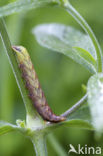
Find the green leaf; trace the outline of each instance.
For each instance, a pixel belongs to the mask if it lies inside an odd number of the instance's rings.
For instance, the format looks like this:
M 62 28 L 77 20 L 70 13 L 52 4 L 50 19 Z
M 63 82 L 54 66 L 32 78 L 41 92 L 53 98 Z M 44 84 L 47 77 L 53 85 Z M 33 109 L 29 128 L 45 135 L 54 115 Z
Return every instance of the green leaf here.
M 5 121 L 0 121 L 0 136 L 9 132 L 13 131 L 18 130 L 18 127 L 12 124 L 4 122 Z
M 91 121 L 91 117 L 89 109 L 90 108 L 86 105 L 81 107 L 80 108 L 69 116 L 66 121 L 62 122 L 61 124 L 65 125 L 63 126 L 74 127 L 78 127 L 79 128 L 93 130 L 94 129 L 92 124 Z
M 85 105 L 81 107 L 77 110 L 68 116 L 68 117 L 65 121 L 55 124 L 51 124 L 47 126 L 47 130 L 51 131 L 51 129 L 55 129 L 55 127 L 63 126 L 70 127 L 76 127 L 82 129 L 94 130 L 94 129 L 91 119 L 91 115 L 89 109 L 90 108 L 86 105 Z
M 29 10 L 29 9 L 41 7 L 49 5 L 53 5 L 54 3 L 54 6 L 56 2 L 53 2 L 53 0 L 16 0 L 12 1 L 9 2 L 8 0 L 6 3 L 2 3 L 4 2 L 0 1 L 0 5 L 1 6 L 0 9 L 0 17 L 10 15 L 10 14 L 19 12 L 25 10 Z M 6 5 L 3 5 L 4 4 Z
M 90 53 L 84 49 L 83 49 L 79 47 L 73 47 L 81 57 L 82 57 L 88 62 L 91 64 L 93 64 L 96 68 L 96 61 Z
M 35 34 L 36 38 L 40 45 L 44 46 L 45 47 L 55 51 L 63 54 L 71 58 L 78 63 L 81 64 L 92 73 L 95 73 L 96 71 L 95 64 L 96 66 L 96 55 L 95 50 L 91 41 L 88 35 L 85 34 L 69 26 L 65 26 L 60 24 L 42 24 L 44 25 L 40 25 L 33 29 L 33 34 Z
M 87 88 L 88 96 L 88 102 L 89 104 L 92 117 L 93 124 L 97 131 L 102 132 L 103 132 L 103 74 L 101 73 L 102 74 L 98 74 L 93 76 L 89 79 Z

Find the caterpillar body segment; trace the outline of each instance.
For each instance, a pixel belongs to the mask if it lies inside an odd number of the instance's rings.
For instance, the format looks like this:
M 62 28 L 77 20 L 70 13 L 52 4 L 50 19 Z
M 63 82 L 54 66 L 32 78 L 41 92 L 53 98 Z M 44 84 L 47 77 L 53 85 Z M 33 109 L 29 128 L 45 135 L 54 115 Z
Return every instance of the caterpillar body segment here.
M 20 71 L 21 69 L 22 76 L 25 82 L 25 84 L 29 94 L 29 96 L 32 102 L 34 107 L 36 108 L 37 112 L 41 115 L 43 119 L 51 122 L 57 122 L 64 121 L 65 119 L 65 118 L 61 116 L 57 116 L 53 113 L 51 109 L 47 103 L 45 96 L 42 90 L 37 76 L 33 66 L 32 62 L 28 53 L 26 49 L 22 46 L 12 46 L 13 51 L 16 53 L 17 59 L 19 65 Z

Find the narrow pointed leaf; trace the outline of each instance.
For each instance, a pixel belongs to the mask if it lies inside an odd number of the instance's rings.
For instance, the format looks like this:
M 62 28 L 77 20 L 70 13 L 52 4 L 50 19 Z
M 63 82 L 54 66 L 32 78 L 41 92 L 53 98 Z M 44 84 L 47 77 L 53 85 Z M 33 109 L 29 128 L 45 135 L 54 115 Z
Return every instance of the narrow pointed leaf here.
M 102 132 L 103 132 L 103 74 L 99 74 L 92 76 L 89 80 L 87 88 L 88 94 L 88 102 L 89 104 L 92 117 L 92 120 L 93 124 L 97 131 Z
M 40 45 L 41 45 L 52 50 L 63 54 L 71 58 L 78 63 L 81 64 L 92 73 L 95 73 L 96 71 L 96 55 L 95 50 L 91 41 L 88 35 L 85 34 L 69 26 L 65 26 L 60 24 L 42 24 L 44 25 L 40 25 L 33 29 L 33 31 L 32 31 Z M 78 48 L 73 48 L 76 47 Z
M 93 64 L 96 68 L 96 61 L 90 53 L 84 49 L 83 49 L 79 47 L 73 47 L 81 57 L 83 57 L 88 63 Z
M 11 132 L 19 129 L 18 128 L 16 125 L 14 125 L 9 123 L 3 122 L 5 121 L 0 121 L 0 136 L 9 132 Z

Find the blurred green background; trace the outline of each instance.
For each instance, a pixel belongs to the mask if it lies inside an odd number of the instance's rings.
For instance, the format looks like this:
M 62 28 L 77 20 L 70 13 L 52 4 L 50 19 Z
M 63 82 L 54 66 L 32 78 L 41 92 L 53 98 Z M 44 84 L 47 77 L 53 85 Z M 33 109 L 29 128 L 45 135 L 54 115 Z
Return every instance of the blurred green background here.
M 83 31 L 81 28 L 67 12 L 62 9 L 58 8 L 46 8 L 48 7 L 38 9 L 11 15 L 5 18 L 7 28 L 11 41 L 13 45 L 21 45 L 25 46 L 28 50 L 30 54 L 36 71 L 43 89 L 47 98 L 48 103 L 56 114 L 60 114 L 70 107 L 84 95 L 81 85 L 84 84 L 86 85 L 89 77 L 90 77 L 90 73 L 81 66 L 76 63 L 70 59 L 60 54 L 51 51 L 40 46 L 36 41 L 34 37 L 31 32 L 33 28 L 39 24 L 48 23 L 61 23 L 75 27 Z M 15 79 L 8 61 L 7 57 L 4 52 L 5 51 L 0 40 L 0 101 L 0 120 L 4 120 L 15 124 L 15 119 L 25 119 L 25 108 L 18 88 Z M 101 47 L 103 47 L 103 36 L 102 32 L 103 28 L 103 0 L 71 0 L 71 2 L 76 9 L 80 12 L 87 21 L 93 30 L 97 37 L 100 43 Z M 57 141 L 64 150 L 68 153 L 69 148 L 69 144 L 73 144 L 76 148 L 78 144 L 92 146 L 103 146 L 102 140 L 96 140 L 94 136 L 94 132 L 86 130 L 82 130 L 75 128 L 71 128 L 63 127 L 54 131 L 53 134 Z M 0 137 L 0 156 L 31 156 L 35 155 L 32 143 L 27 139 L 19 133 L 14 132 Z M 47 137 L 48 156 L 61 156 L 55 149 L 55 140 Z

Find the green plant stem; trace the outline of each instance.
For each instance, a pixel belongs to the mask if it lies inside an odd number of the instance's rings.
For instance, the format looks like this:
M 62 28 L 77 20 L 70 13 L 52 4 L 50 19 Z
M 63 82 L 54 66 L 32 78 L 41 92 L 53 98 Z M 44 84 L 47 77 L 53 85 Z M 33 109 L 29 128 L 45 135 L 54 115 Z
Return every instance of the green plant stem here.
M 8 34 L 7 33 L 5 24 L 2 18 L 0 18 L 0 32 L 1 38 L 3 42 L 4 46 L 6 50 L 6 53 L 9 59 L 9 61 L 11 65 L 13 71 L 19 88 L 24 102 L 25 104 L 27 115 L 27 127 L 32 128 L 32 119 L 33 121 L 33 125 L 38 126 L 42 126 L 42 123 L 43 121 L 37 113 L 33 107 L 31 102 L 28 96 L 27 91 L 25 87 L 25 84 L 23 82 L 20 71 L 18 67 L 18 64 L 17 64 L 15 55 L 13 51 L 12 50 L 11 45 Z M 38 134 L 39 139 L 33 137 L 33 143 L 35 139 L 35 146 L 37 155 L 44 156 L 45 154 L 45 150 L 43 141 L 44 141 L 42 136 L 41 138 L 42 133 L 40 136 Z M 39 154 L 41 151 L 41 155 Z
M 90 37 L 94 46 L 96 52 L 97 58 L 97 70 L 98 72 L 102 72 L 102 56 L 101 49 L 97 40 L 92 30 L 85 20 L 84 19 L 75 9 L 69 2 L 67 4 L 67 0 L 65 3 L 64 1 L 64 5 L 61 5 L 68 11 L 66 12 L 70 12 L 68 13 L 74 17 L 74 18 L 82 27 Z
M 3 42 L 5 49 L 6 49 L 6 53 L 9 59 L 9 61 L 11 65 L 13 71 L 17 82 L 19 88 L 24 102 L 25 103 L 26 111 L 28 114 L 35 116 L 36 111 L 34 114 L 34 110 L 33 112 L 31 101 L 30 102 L 29 98 L 27 94 L 27 90 L 26 92 L 25 86 L 21 77 L 21 74 L 19 69 L 18 68 L 18 64 L 17 64 L 15 55 L 12 50 L 11 48 L 11 44 L 8 36 L 8 33 L 7 33 L 5 24 L 2 18 L 0 18 L 0 32 L 1 38 Z
M 49 134 L 48 138 L 50 143 L 53 149 L 54 147 L 56 155 L 63 156 L 67 156 L 67 153 L 60 143 L 58 141 L 56 138 L 57 137 L 52 134 Z
M 75 111 L 83 104 L 85 103 L 83 102 L 85 102 L 87 98 L 87 94 L 85 94 L 80 100 L 69 109 L 60 116 L 66 117 Z
M 36 156 L 47 156 L 47 151 L 45 141 L 44 135 L 39 135 L 32 137 L 32 139 L 31 139 L 36 152 Z

